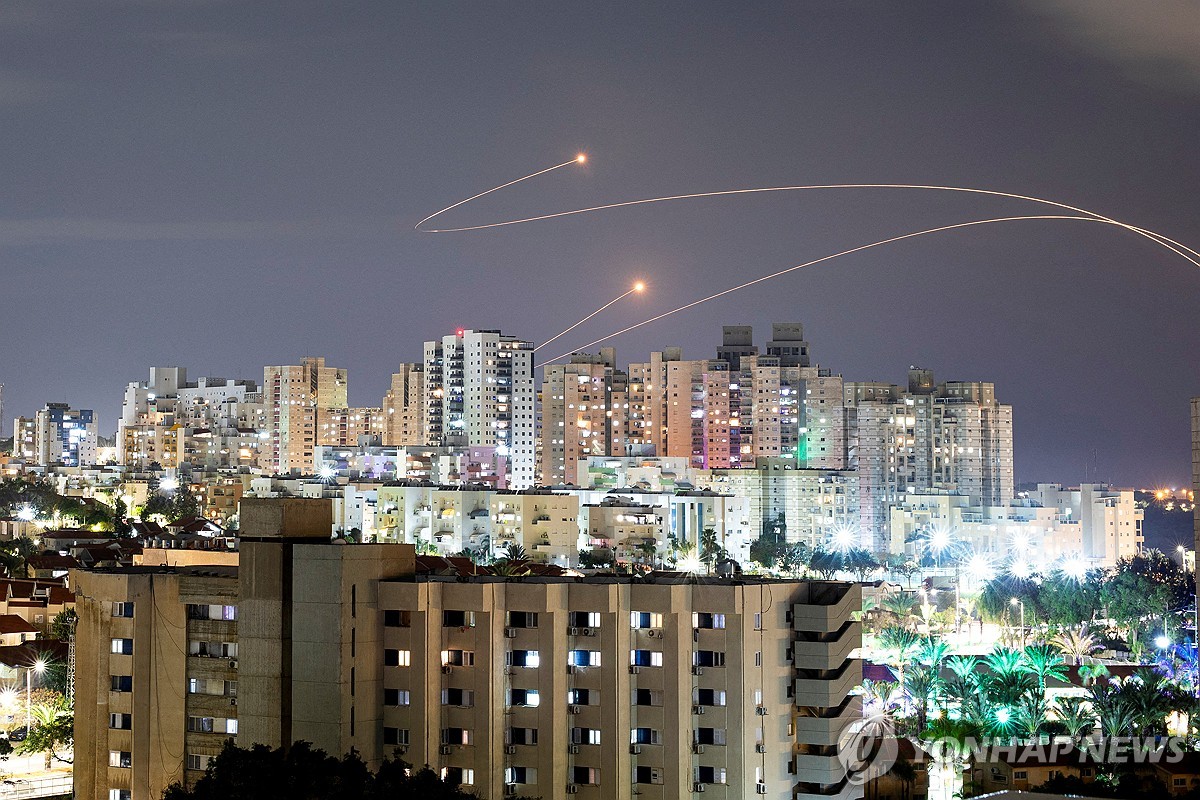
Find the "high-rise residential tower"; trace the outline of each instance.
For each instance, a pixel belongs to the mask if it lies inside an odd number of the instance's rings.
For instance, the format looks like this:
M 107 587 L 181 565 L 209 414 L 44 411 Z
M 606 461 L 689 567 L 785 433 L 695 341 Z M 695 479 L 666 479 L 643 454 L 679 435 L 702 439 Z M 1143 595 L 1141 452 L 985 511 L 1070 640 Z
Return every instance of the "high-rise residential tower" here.
M 1012 408 L 995 400 L 994 384 L 979 382 L 950 382 L 935 384 L 931 371 L 912 368 L 907 387 L 883 383 L 845 382 L 844 395 L 848 422 L 849 466 L 859 472 L 863 543 L 886 551 L 887 508 L 907 492 L 934 489 L 954 490 L 966 495 L 977 505 L 1003 506 L 1014 496 Z
M 534 485 L 536 477 L 536 405 L 533 381 L 533 344 L 495 330 L 460 330 L 437 341 L 426 341 L 424 349 L 427 438 L 429 444 L 457 447 L 482 446 L 496 448 L 497 456 L 508 459 L 510 486 L 519 489 Z
M 261 466 L 278 474 L 292 471 L 311 472 L 313 468 L 313 449 L 318 442 L 319 425 L 326 422 L 325 415 L 333 409 L 347 409 L 347 370 L 326 366 L 324 358 L 305 357 L 299 365 L 269 366 L 264 369 L 263 393 L 266 416 L 267 445 L 262 454 Z

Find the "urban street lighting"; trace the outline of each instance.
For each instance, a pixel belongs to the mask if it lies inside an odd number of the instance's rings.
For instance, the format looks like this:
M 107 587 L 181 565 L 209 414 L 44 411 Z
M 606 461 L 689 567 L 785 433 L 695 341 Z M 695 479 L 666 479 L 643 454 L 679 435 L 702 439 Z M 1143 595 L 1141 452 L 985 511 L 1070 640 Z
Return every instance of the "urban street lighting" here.
M 1010 605 L 1014 607 L 1019 607 L 1020 611 L 1021 647 L 1024 648 L 1025 644 L 1025 609 L 1023 601 L 1015 597 L 1010 599 Z
M 31 674 L 36 671 L 40 675 L 46 670 L 46 662 L 41 659 L 37 659 L 32 666 L 25 667 L 26 690 L 26 736 L 28 736 L 31 726 Z

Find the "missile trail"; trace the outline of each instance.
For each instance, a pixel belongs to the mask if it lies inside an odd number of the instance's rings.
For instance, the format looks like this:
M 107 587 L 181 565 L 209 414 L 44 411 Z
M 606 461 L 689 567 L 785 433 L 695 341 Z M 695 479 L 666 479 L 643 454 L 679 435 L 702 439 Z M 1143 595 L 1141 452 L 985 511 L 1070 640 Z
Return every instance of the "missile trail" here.
M 414 230 L 419 230 L 424 223 L 453 209 L 489 194 L 530 179 L 573 164 L 584 164 L 587 158 L 581 154 L 567 162 L 543 169 L 500 185 L 491 188 L 448 206 L 424 218 L 414 225 Z M 422 232 L 446 232 L 433 229 Z
M 755 194 L 803 191 L 845 189 L 888 189 L 956 192 L 999 197 L 1037 203 L 1089 216 L 1123 228 L 1146 238 L 1186 259 L 1195 266 L 1200 267 L 1200 252 L 1158 233 L 1110 218 L 1092 211 L 1049 199 L 1003 191 L 967 187 L 915 184 L 892 184 L 870 183 L 778 186 L 737 189 L 671 195 L 617 202 L 485 224 L 445 228 L 420 228 L 423 223 L 443 213 L 484 195 L 559 168 L 582 162 L 578 158 L 518 179 L 486 191 L 448 207 L 425 218 L 414 227 L 422 233 L 448 233 L 474 231 L 529 223 L 643 205 L 707 198 Z
M 752 280 L 670 310 L 586 344 L 572 352 L 578 352 L 673 314 L 805 267 L 854 253 L 911 238 L 973 226 L 1023 220 L 1067 220 L 1096 222 L 1117 227 L 1139 235 L 1183 258 L 1194 266 L 1200 267 L 1200 252 L 1160 233 L 1111 218 L 1099 213 L 1050 199 L 1004 191 L 968 187 L 915 184 L 860 183 L 758 187 L 671 195 L 616 202 L 484 224 L 444 228 L 421 228 L 423 224 L 444 213 L 485 195 L 566 166 L 586 163 L 586 157 L 581 154 L 574 159 L 530 174 L 472 196 L 427 216 L 414 226 L 415 230 L 425 233 L 446 233 L 475 231 L 645 205 L 697 199 L 784 192 L 847 189 L 878 189 L 954 192 L 1012 199 L 1034 203 L 1073 213 L 1000 217 L 940 226 L 897 236 L 829 255 Z M 561 337 L 629 294 L 627 292 L 545 342 L 543 346 Z M 566 353 L 537 366 L 558 361 L 572 354 Z
M 536 353 L 540 349 L 568 333 L 631 294 L 638 293 L 644 290 L 645 286 L 643 282 L 639 281 L 630 289 L 602 306 L 544 342 L 534 347 L 532 352 Z
M 588 343 L 571 351 L 538 364 L 539 368 L 558 361 L 571 355 L 669 316 L 732 293 L 804 268 L 845 256 L 904 240 L 941 232 L 995 223 L 1031 220 L 1066 220 L 1090 222 L 1125 227 L 1121 224 L 1094 216 L 1070 215 L 1025 215 L 977 220 L 941 226 L 895 236 L 828 255 L 757 278 L 696 300 L 629 326 Z

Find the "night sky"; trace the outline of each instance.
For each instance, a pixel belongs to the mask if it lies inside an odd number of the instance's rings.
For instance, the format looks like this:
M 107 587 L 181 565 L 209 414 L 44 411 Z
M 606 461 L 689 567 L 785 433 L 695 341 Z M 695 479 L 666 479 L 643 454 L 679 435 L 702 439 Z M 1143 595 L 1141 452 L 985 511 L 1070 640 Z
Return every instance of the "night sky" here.
M 551 347 L 555 355 L 631 323 L 746 279 L 870 241 L 940 224 L 1041 210 L 1001 199 L 894 192 L 828 192 L 693 201 L 463 234 L 415 234 L 412 223 L 451 202 L 586 151 L 588 166 L 563 169 L 454 211 L 438 222 L 465 225 L 606 202 L 675 193 L 795 183 L 908 182 L 981 186 L 1054 198 L 1164 233 L 1200 249 L 1200 7 L 1188 2 L 868 3 L 711 4 L 87 2 L 9 2 L 0 7 L 0 112 L 5 146 L 0 161 L 0 382 L 6 383 L 3 429 L 49 400 L 97 409 L 111 434 L 125 382 L 144 379 L 149 365 L 183 364 L 191 374 L 261 379 L 262 367 L 316 354 L 350 370 L 350 403 L 377 405 L 396 362 L 420 359 L 421 343 L 461 327 L 498 328 L 539 342 L 620 293 L 638 276 L 652 284 L 645 298 L 628 299 Z M 1190 474 L 1187 398 L 1199 394 L 1200 270 L 1128 232 L 1083 222 L 1022 222 L 927 237 L 807 269 L 650 325 L 613 342 L 622 363 L 675 344 L 691 359 L 713 356 L 723 324 L 753 324 L 765 342 L 771 321 L 803 321 L 816 360 L 849 379 L 903 382 L 910 363 L 932 368 L 940 379 L 992 380 L 1002 401 L 1014 405 L 1017 479 L 1077 483 L 1086 475 L 1126 485 L 1183 484 Z

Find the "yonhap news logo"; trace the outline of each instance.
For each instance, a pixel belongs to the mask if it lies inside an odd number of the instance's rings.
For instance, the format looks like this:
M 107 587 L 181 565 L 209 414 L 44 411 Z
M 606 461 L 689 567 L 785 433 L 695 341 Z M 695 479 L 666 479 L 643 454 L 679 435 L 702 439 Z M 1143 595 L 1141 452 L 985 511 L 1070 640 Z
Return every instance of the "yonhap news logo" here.
M 872 715 L 845 728 L 838 740 L 837 756 L 846 772 L 847 781 L 853 785 L 862 785 L 875 778 L 887 774 L 895 763 L 899 748 L 894 726 L 886 715 Z

